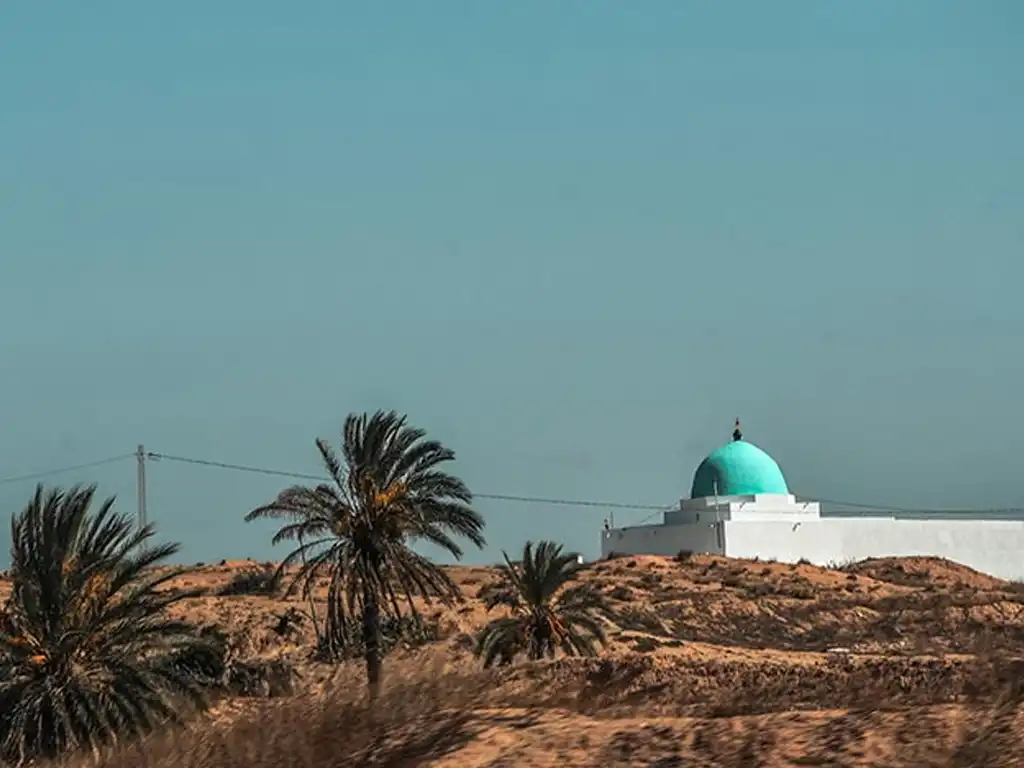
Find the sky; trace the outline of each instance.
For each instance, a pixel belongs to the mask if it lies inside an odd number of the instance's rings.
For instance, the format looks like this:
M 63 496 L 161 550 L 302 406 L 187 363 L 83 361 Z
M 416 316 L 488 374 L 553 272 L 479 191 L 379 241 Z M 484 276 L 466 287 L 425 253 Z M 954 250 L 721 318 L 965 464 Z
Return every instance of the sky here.
M 148 451 L 299 472 L 318 472 L 315 437 L 337 440 L 347 413 L 393 407 L 456 451 L 454 469 L 476 492 L 670 506 L 685 494 L 699 459 L 728 439 L 737 415 L 748 438 L 776 457 L 796 494 L 853 503 L 943 508 L 1024 506 L 1024 358 L 1021 353 L 1024 222 L 1024 6 L 1016 0 L 967 3 L 938 0 L 823 2 L 444 2 L 27 2 L 0 5 L 0 480 L 127 454 L 142 442 Z M 164 461 L 147 465 L 149 514 L 163 537 L 182 542 L 184 561 L 281 557 L 268 543 L 274 526 L 242 522 L 246 511 L 272 498 L 290 480 Z M 609 509 L 479 500 L 489 544 L 466 561 L 492 562 L 529 539 L 553 538 L 590 557 L 599 554 L 599 528 Z M 128 459 L 44 478 L 47 483 L 95 482 L 135 512 L 135 463 Z M 21 510 L 36 480 L 0 482 L 3 516 Z M 616 524 L 640 521 L 651 512 L 616 510 Z M 0 563 L 8 547 L 7 525 L 0 527 Z

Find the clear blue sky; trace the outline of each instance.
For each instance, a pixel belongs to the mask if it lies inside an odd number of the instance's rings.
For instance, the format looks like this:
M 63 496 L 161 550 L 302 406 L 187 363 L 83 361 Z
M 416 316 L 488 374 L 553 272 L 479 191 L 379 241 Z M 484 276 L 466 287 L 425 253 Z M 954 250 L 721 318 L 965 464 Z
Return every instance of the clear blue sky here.
M 347 412 L 394 406 L 457 450 L 457 469 L 476 491 L 670 504 L 684 494 L 699 458 L 727 439 L 734 415 L 742 416 L 748 437 L 776 456 L 797 493 L 859 502 L 973 507 L 1024 505 L 1022 246 L 1024 242 L 1024 6 L 1019 2 L 557 2 L 245 2 L 7 2 L 0 13 L 0 477 L 88 461 L 146 446 L 153 451 L 316 472 L 315 436 L 337 437 Z M 282 488 L 282 480 L 163 463 L 150 466 L 150 511 L 164 535 L 184 542 L 188 560 L 271 555 L 268 526 L 244 525 L 243 514 Z M 528 538 L 552 537 L 593 556 L 604 511 L 480 502 L 488 521 L 487 561 Z M 134 511 L 134 467 L 129 461 L 53 480 L 96 480 Z M 20 509 L 34 483 L 0 484 L 3 508 Z

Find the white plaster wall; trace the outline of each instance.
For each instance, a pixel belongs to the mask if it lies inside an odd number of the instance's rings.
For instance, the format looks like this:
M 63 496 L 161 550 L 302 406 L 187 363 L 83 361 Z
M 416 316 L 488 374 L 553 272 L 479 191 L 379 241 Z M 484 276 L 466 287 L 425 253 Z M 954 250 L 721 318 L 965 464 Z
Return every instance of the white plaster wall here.
M 727 520 L 755 520 L 780 519 L 794 522 L 798 520 L 817 519 L 820 515 L 820 504 L 816 502 L 797 502 L 794 496 L 785 494 L 758 494 L 754 495 L 734 495 L 711 498 L 683 499 L 678 509 L 668 510 L 664 513 L 664 525 L 687 525 Z
M 623 554 L 644 554 L 674 556 L 682 550 L 720 554 L 725 554 L 724 523 L 667 526 L 659 524 L 602 531 L 601 551 L 602 557 L 606 557 L 612 552 Z
M 797 523 L 766 521 L 725 522 L 725 553 L 731 557 L 774 559 L 784 562 L 794 562 L 803 558 L 820 565 L 877 557 L 916 556 L 940 556 L 1004 579 L 1024 579 L 1024 521 L 867 518 L 825 518 Z

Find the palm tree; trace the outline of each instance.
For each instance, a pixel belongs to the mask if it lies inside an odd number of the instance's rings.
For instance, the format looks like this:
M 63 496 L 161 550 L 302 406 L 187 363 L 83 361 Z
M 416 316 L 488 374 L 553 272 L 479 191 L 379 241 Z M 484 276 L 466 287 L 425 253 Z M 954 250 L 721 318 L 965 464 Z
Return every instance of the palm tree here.
M 482 548 L 484 519 L 471 508 L 472 496 L 464 482 L 438 468 L 454 458 L 454 453 L 439 442 L 425 439 L 425 431 L 407 425 L 406 418 L 393 411 L 378 411 L 371 416 L 351 414 L 344 423 L 340 460 L 328 442 L 319 438 L 315 442 L 331 480 L 313 487 L 295 486 L 282 491 L 274 501 L 247 514 L 246 521 L 270 517 L 286 520 L 272 541 L 298 540 L 299 546 L 281 562 L 281 570 L 299 564 L 293 585 L 301 582 L 307 591 L 321 573 L 329 576 L 328 603 L 325 638 L 332 656 L 353 641 L 346 629 L 350 618 L 358 617 L 371 699 L 379 693 L 382 662 L 381 615 L 401 616 L 399 597 L 404 597 L 411 615 L 419 620 L 412 598 L 437 599 L 450 603 L 462 598 L 460 590 L 440 567 L 411 549 L 412 542 L 423 541 L 436 545 L 460 560 L 463 551 L 453 537 L 463 537 Z
M 500 605 L 509 611 L 509 615 L 492 620 L 480 633 L 475 654 L 483 657 L 486 668 L 496 664 L 509 664 L 522 653 L 532 660 L 555 656 L 560 649 L 565 655 L 592 656 L 607 642 L 601 619 L 612 620 L 614 613 L 602 594 L 587 584 L 571 584 L 583 567 L 578 553 L 562 553 L 562 546 L 549 541 L 540 541 L 535 548 L 532 542 L 525 543 L 521 562 L 515 563 L 503 552 L 505 564 L 499 567 L 499 580 L 484 587 L 479 594 L 489 612 Z
M 187 708 L 203 706 L 202 685 L 187 663 L 202 655 L 205 645 L 186 623 L 168 618 L 165 609 L 196 593 L 158 589 L 184 572 L 175 568 L 156 573 L 150 569 L 178 551 L 175 544 L 142 546 L 154 535 L 150 526 L 137 530 L 129 517 L 113 513 L 114 498 L 107 499 L 94 514 L 90 512 L 96 486 L 46 490 L 39 486 L 23 511 L 11 519 L 11 595 L 0 615 L 0 758 L 19 763 L 38 757 L 52 757 L 71 748 L 96 749 L 121 737 L 142 734 L 161 722 L 177 721 Z

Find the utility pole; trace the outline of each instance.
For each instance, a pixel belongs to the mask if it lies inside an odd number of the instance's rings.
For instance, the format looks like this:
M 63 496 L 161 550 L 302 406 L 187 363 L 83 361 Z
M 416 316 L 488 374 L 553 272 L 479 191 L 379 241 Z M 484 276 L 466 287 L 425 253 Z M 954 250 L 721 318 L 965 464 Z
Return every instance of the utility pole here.
M 139 530 L 142 530 L 147 524 L 147 508 L 146 503 L 147 499 L 146 490 L 146 455 L 143 444 L 139 444 L 136 451 L 137 467 L 137 521 Z

